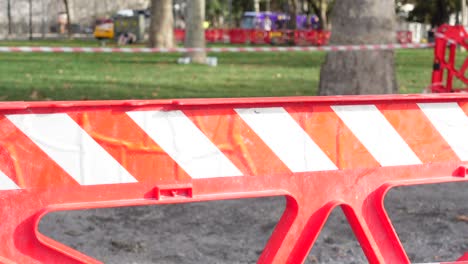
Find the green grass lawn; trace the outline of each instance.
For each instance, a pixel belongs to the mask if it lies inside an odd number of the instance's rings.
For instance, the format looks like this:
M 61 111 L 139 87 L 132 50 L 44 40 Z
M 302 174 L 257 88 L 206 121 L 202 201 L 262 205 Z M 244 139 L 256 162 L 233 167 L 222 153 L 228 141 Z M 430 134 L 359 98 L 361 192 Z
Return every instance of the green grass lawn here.
M 292 96 L 315 95 L 318 87 L 320 67 L 325 57 L 325 53 L 295 52 L 297 53 L 234 53 L 210 54 L 218 58 L 218 67 L 198 65 L 179 65 L 175 63 L 180 54 L 38 54 L 0 53 L 0 101 L 25 100 L 72 100 L 125 99 L 176 98 L 249 97 L 266 96 Z M 396 70 L 401 93 L 419 93 L 430 84 L 432 60 L 433 60 L 432 50 L 402 50 L 397 52 Z M 96 46 L 84 41 L 56 42 L 54 46 Z M 30 42 L 2 42 L 2 46 L 24 46 Z M 51 42 L 32 42 L 36 46 L 50 46 Z

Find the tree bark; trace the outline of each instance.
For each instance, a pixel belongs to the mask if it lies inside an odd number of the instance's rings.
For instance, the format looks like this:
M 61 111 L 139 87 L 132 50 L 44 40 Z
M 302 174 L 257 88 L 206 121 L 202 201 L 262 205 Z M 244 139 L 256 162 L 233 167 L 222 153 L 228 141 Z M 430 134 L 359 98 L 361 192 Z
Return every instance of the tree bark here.
M 206 47 L 204 30 L 203 23 L 205 19 L 205 0 L 191 0 L 187 2 L 187 21 L 188 21 L 186 29 L 185 48 L 204 48 Z M 188 52 L 186 56 L 190 57 L 192 62 L 197 63 L 206 63 L 206 52 L 204 51 Z
M 63 0 L 63 4 L 64 2 L 67 18 L 67 23 L 66 27 L 68 34 L 69 38 L 73 37 L 72 36 L 71 25 L 71 16 L 69 4 L 69 0 Z
M 288 28 L 291 29 L 296 29 L 297 27 L 297 16 L 299 13 L 297 0 L 289 0 L 289 7 L 290 19 Z
M 328 10 L 328 0 L 320 0 L 320 25 L 321 23 L 320 28 L 324 30 L 328 30 L 329 28 L 327 12 Z
M 258 13 L 259 11 L 260 13 L 260 0 L 254 0 L 254 11 Z
M 329 10 L 331 5 L 333 5 L 333 0 L 309 0 L 309 4 L 319 18 L 319 22 L 320 22 L 319 28 L 324 30 L 328 30 L 330 29 L 330 25 L 328 22 L 328 16 Z
M 29 0 L 29 40 L 32 41 L 33 39 L 33 33 L 32 16 L 32 0 Z
M 12 33 L 12 24 L 11 7 L 11 0 L 8 0 L 7 3 L 7 10 L 8 26 L 8 34 L 11 35 Z
M 389 94 L 398 92 L 394 68 L 394 51 L 342 51 L 329 53 L 321 70 L 319 89 L 319 95 L 341 95 L 364 94 Z M 337 0 L 332 13 L 332 31 L 331 44 L 344 44 L 348 45 L 365 44 L 380 44 L 393 43 L 395 38 L 395 15 L 394 0 Z
M 151 11 L 152 15 L 151 19 L 149 43 L 151 47 L 166 48 L 171 48 L 175 46 L 173 25 L 174 23 L 173 12 L 172 8 L 173 4 L 173 0 L 152 0 L 151 5 Z

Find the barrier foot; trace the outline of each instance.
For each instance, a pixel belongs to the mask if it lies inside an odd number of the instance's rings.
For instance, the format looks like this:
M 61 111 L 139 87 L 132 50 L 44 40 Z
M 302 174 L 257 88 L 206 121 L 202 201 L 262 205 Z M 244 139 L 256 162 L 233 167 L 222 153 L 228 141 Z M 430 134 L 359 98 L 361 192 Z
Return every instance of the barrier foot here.
M 68 263 L 72 264 L 77 263 L 102 263 L 94 259 L 66 246 L 55 241 L 39 233 L 38 228 L 39 221 L 46 211 L 39 211 L 27 210 L 28 206 L 18 200 L 15 207 L 9 207 L 9 211 L 4 210 L 0 210 L 0 218 L 4 220 L 0 225 L 0 238 L 1 242 L 0 253 L 0 263 L 10 264 L 13 263 Z M 26 200 L 30 204 L 39 203 L 36 201 Z M 28 208 L 40 207 L 37 204 Z

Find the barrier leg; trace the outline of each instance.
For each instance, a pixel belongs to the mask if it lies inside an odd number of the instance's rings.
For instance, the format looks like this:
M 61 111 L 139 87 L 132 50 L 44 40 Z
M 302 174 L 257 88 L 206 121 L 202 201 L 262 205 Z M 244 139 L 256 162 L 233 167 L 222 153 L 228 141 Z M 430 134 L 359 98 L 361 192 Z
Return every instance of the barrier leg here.
M 454 44 L 450 44 L 449 47 L 449 67 L 447 73 L 447 81 L 446 86 L 448 90 L 448 91 L 452 92 L 454 87 L 453 88 L 453 83 L 454 71 L 451 70 L 451 68 L 455 69 L 455 59 L 457 46 Z
M 387 215 L 383 206 L 383 201 L 384 195 L 389 188 L 385 187 L 372 193 L 362 201 L 357 201 L 353 204 L 342 206 L 344 212 L 349 221 L 356 236 L 359 241 L 364 252 L 370 263 L 410 263 L 410 262 Z
M 292 198 L 288 196 L 286 210 L 271 237 L 258 262 L 259 263 L 303 263 L 318 236 L 333 208 L 336 207 L 337 203 L 331 203 L 324 205 L 310 199 L 303 207 Z

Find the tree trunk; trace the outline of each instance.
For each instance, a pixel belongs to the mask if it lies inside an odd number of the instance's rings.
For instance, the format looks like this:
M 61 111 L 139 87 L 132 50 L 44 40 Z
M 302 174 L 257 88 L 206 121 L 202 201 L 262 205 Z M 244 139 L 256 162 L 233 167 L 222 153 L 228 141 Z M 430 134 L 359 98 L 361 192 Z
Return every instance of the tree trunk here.
M 298 5 L 297 0 L 289 0 L 289 7 L 290 19 L 288 28 L 291 29 L 296 29 L 297 27 L 297 16 L 299 12 L 298 11 Z
M 33 33 L 32 16 L 32 0 L 29 0 L 29 40 L 31 41 L 33 38 Z
M 185 45 L 186 48 L 204 48 L 206 47 L 204 30 L 203 23 L 205 19 L 205 0 L 191 0 L 187 2 L 187 21 Z M 197 51 L 195 52 L 189 52 L 186 56 L 190 57 L 192 62 L 197 63 L 206 63 L 206 51 Z
M 254 11 L 258 13 L 259 11 L 260 13 L 260 0 L 254 0 Z
M 174 23 L 173 12 L 172 5 L 173 7 L 173 0 L 152 0 L 151 5 L 151 13 L 152 13 L 150 29 L 150 37 L 149 42 L 151 47 L 166 48 L 171 48 L 175 46 L 173 23 Z
M 329 53 L 321 70 L 319 89 L 319 95 L 379 94 L 389 94 L 398 92 L 394 68 L 394 51 L 341 51 Z M 382 0 L 378 1 L 372 0 L 337 0 L 332 13 L 332 31 L 331 44 L 338 44 L 352 45 L 361 44 L 378 44 L 393 43 L 395 38 L 395 15 L 394 0 Z
M 328 19 L 327 17 L 328 3 L 329 5 L 328 0 L 320 0 L 320 12 L 319 16 L 320 22 L 320 28 L 324 30 L 328 30 L 329 28 Z
M 450 19 L 450 15 L 447 10 L 448 2 L 447 0 L 436 0 L 436 7 L 437 13 L 436 11 L 433 17 L 431 23 L 433 27 L 435 26 L 439 26 L 443 24 L 448 23 L 449 19 Z
M 8 34 L 11 35 L 12 33 L 12 24 L 11 7 L 11 0 L 8 0 L 7 5 L 7 10 L 8 26 Z
M 72 36 L 71 25 L 71 16 L 70 12 L 69 1 L 67 0 L 63 0 L 65 7 L 65 9 L 67 17 L 67 23 L 66 27 L 68 34 L 69 38 L 73 37 Z
M 331 0 L 310 0 L 308 1 L 310 6 L 318 17 L 319 19 L 319 28 L 325 30 L 329 30 L 330 26 L 328 22 L 328 14 L 330 6 L 334 2 Z

